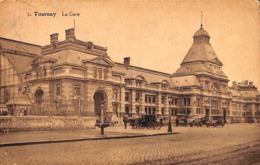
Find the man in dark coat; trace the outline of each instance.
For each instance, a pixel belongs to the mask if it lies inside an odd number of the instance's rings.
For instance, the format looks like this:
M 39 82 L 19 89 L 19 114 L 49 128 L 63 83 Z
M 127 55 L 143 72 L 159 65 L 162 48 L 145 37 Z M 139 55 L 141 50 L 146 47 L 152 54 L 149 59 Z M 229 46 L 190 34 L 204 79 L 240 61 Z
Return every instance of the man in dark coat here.
M 124 115 L 123 120 L 125 129 L 127 129 L 127 120 L 128 120 L 126 115 L 125 117 Z

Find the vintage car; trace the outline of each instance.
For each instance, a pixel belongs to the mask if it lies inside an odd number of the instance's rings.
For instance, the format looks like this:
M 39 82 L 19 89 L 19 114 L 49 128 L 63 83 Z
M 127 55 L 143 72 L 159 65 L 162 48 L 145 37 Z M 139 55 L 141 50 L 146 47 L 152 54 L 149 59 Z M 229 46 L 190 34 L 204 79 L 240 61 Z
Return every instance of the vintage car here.
M 217 127 L 215 126 L 220 126 L 224 127 L 225 124 L 223 120 L 222 119 L 219 119 L 215 120 L 210 120 L 206 122 L 207 127 L 212 126 Z

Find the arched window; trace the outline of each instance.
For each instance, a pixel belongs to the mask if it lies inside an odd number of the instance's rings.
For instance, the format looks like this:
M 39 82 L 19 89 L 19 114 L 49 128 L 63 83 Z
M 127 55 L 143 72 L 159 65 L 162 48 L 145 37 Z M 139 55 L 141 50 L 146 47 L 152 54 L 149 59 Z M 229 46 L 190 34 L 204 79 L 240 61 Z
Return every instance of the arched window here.
M 40 67 L 39 70 L 39 78 L 42 78 L 42 67 Z

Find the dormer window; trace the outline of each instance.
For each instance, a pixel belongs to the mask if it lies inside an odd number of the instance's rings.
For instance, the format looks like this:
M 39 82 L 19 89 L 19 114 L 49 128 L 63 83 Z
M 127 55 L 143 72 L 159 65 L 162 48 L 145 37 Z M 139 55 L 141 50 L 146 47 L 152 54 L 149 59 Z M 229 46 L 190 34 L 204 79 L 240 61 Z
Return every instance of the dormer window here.
M 93 45 L 93 43 L 91 42 L 87 42 L 87 46 L 86 44 L 87 49 L 92 49 Z
M 162 90 L 167 90 L 167 84 L 162 84 Z
M 138 80 L 136 80 L 136 87 L 141 87 L 142 85 L 142 81 Z

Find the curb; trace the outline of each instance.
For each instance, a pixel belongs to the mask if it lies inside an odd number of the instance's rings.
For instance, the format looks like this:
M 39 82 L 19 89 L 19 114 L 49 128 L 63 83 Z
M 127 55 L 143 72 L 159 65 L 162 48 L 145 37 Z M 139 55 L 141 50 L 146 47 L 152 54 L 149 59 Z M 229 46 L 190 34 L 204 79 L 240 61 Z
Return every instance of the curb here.
M 82 138 L 66 139 L 51 140 L 35 141 L 20 142 L 8 143 L 4 143 L 0 144 L 0 147 L 20 146 L 29 145 L 46 144 L 59 143 L 76 142 L 84 141 L 101 140 L 119 139 L 130 138 L 138 138 L 143 137 L 156 136 L 171 135 L 175 134 L 179 134 L 179 132 L 175 132 L 173 133 L 166 133 L 150 134 L 132 135 L 126 136 L 128 135 L 119 136 L 101 137 Z

